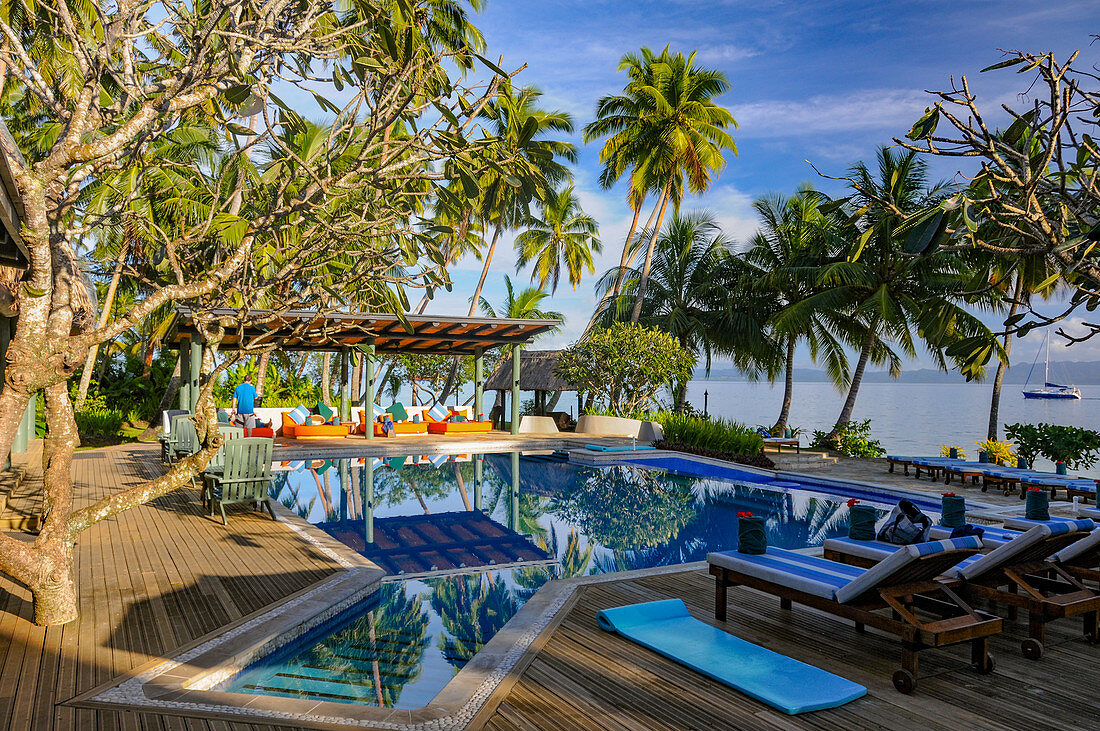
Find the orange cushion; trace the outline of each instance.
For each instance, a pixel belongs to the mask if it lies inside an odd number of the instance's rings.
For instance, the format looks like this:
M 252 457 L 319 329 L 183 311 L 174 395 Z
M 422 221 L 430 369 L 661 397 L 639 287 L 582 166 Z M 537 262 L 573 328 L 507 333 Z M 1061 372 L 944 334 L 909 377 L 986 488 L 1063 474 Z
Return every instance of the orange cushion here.
M 397 422 L 393 424 L 395 433 L 400 434 L 427 434 L 429 425 L 423 422 L 418 423 L 410 422 Z M 380 423 L 374 423 L 373 428 L 375 436 L 384 436 L 383 425 Z
M 462 433 L 488 433 L 492 428 L 492 422 L 486 421 L 467 421 L 463 422 L 439 422 L 428 424 L 428 432 L 435 434 Z
M 295 425 L 293 436 L 296 438 L 339 437 L 347 436 L 351 428 L 347 425 L 331 425 L 323 424 L 301 425 Z

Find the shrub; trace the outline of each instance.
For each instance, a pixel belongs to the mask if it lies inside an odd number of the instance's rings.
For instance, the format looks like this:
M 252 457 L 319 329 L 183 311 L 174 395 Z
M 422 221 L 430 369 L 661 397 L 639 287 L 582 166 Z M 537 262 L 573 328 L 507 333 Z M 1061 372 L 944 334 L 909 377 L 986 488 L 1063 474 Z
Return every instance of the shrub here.
M 1016 458 L 1016 454 L 1011 443 L 988 439 L 981 441 L 975 442 L 980 451 L 985 452 L 989 461 L 999 465 L 1013 463 Z
M 695 356 L 670 335 L 659 330 L 628 323 L 616 323 L 607 329 L 595 330 L 562 352 L 557 364 L 557 374 L 583 391 L 592 394 L 615 415 L 624 415 L 649 405 L 659 389 L 674 382 L 688 380 L 695 363 Z
M 125 420 L 125 415 L 120 410 L 102 408 L 93 410 L 86 409 L 75 413 L 75 419 L 79 434 L 83 437 L 105 438 L 116 436 Z
M 1029 465 L 1033 465 L 1035 458 L 1042 454 L 1042 434 L 1036 425 L 1017 423 L 1005 426 L 1005 436 L 1015 442 L 1017 455 L 1025 459 Z
M 649 419 L 660 423 L 664 432 L 664 438 L 667 442 L 706 449 L 729 454 L 744 455 L 756 455 L 761 453 L 764 444 L 762 437 L 749 427 L 733 421 L 719 418 L 705 419 L 699 417 L 670 413 L 649 414 Z
M 1030 461 L 1037 455 L 1041 455 L 1055 462 L 1064 462 L 1068 468 L 1074 470 L 1091 468 L 1097 462 L 1097 452 L 1100 448 L 1100 434 L 1095 431 L 1078 427 L 1047 424 L 1028 425 L 1016 423 L 1005 427 L 1006 436 L 1016 441 L 1018 453 Z
M 827 432 L 814 430 L 812 446 L 816 448 L 824 448 L 829 447 L 846 456 L 864 458 L 876 458 L 885 455 L 885 450 L 879 441 L 870 439 L 870 419 L 862 421 L 852 421 L 845 423 L 839 431 L 835 443 L 827 444 L 826 440 Z

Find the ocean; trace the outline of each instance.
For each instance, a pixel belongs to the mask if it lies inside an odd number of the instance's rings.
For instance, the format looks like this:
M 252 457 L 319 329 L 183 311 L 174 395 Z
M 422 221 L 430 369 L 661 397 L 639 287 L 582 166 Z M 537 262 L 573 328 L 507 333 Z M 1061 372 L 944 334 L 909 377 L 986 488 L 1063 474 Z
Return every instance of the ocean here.
M 871 434 L 892 454 L 921 456 L 938 455 L 940 445 L 960 446 L 975 460 L 977 452 L 975 442 L 986 437 L 992 388 L 990 384 L 865 383 L 861 387 L 853 414 L 855 420 L 871 419 Z M 784 396 L 782 384 L 754 383 L 724 380 L 696 380 L 689 383 L 688 400 L 702 411 L 705 391 L 709 413 L 733 419 L 751 426 L 774 424 Z M 1024 400 L 1020 385 L 1006 385 L 1002 392 L 1000 408 L 1001 438 L 1004 424 L 1041 422 L 1100 430 L 1100 386 L 1082 386 L 1082 400 Z M 827 383 L 796 383 L 789 423 L 804 430 L 802 440 L 804 445 L 809 443 L 813 430 L 826 430 L 833 425 L 846 396 Z M 1092 470 L 1100 477 L 1100 464 Z

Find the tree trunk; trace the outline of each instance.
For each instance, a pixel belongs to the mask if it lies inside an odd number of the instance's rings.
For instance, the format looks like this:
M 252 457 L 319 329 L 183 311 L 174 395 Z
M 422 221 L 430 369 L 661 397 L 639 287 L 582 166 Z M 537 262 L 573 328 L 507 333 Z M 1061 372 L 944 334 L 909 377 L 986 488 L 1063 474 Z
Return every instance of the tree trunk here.
M 472 301 L 468 312 L 468 316 L 474 316 L 476 312 L 481 296 L 482 291 L 494 254 L 497 243 L 502 231 L 502 226 L 498 225 L 495 228 L 493 237 L 489 248 L 484 259 L 483 269 L 473 295 Z
M 632 314 L 631 323 L 637 323 L 640 317 L 647 287 L 655 245 L 659 234 L 670 197 L 671 182 L 666 186 L 660 202 L 660 212 L 650 238 Z
M 853 372 L 848 393 L 840 414 L 834 426 L 824 440 L 828 442 L 835 442 L 842 427 L 850 421 L 861 381 L 872 350 L 875 339 L 875 334 L 872 330 L 867 335 L 856 366 Z
M 796 341 L 793 335 L 788 338 L 785 366 L 785 387 L 783 400 L 780 414 L 773 431 L 780 430 L 786 428 L 793 399 L 793 373 Z
M 628 265 L 631 251 L 631 243 L 636 231 L 641 209 L 644 204 L 644 198 L 635 206 L 631 225 L 626 236 L 624 243 L 618 272 L 615 278 L 610 302 L 614 304 L 618 302 L 626 269 Z
M 999 362 L 993 383 L 990 412 L 987 434 L 987 438 L 991 440 L 997 440 L 999 431 L 999 403 L 1005 374 L 1010 366 L 1007 359 L 1010 352 L 1013 338 L 1011 333 L 1006 333 L 1003 337 L 1003 343 L 1006 359 Z M 1013 302 L 1009 312 L 1009 318 L 1015 316 L 1019 309 L 1023 294 L 1023 278 L 1017 270 Z
M 255 386 L 257 394 L 257 398 L 261 399 L 261 405 L 264 394 L 267 373 L 271 355 L 271 350 L 265 350 L 260 355 L 258 360 L 256 380 Z
M 331 380 L 331 352 L 325 351 L 322 357 L 322 402 L 327 406 L 331 406 L 331 396 L 330 392 Z

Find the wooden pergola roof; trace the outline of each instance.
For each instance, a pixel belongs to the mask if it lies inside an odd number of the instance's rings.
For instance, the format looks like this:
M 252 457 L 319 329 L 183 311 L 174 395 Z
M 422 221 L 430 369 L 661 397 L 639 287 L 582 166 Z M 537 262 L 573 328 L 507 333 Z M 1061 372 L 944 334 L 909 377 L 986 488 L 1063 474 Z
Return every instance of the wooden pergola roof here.
M 425 315 L 406 315 L 404 324 L 396 315 L 377 313 L 341 313 L 335 312 L 250 310 L 245 313 L 230 309 L 209 312 L 212 317 L 225 321 L 246 321 L 242 337 L 247 341 L 262 338 L 284 351 L 337 351 L 344 348 L 368 345 L 373 338 L 376 353 L 427 353 L 453 355 L 470 355 L 508 345 L 529 343 L 537 336 L 561 325 L 560 320 L 542 319 L 519 319 Z M 179 308 L 169 331 L 167 342 L 178 343 L 195 332 L 192 310 Z M 231 350 L 241 347 L 242 331 L 227 327 L 226 335 L 219 348 Z

